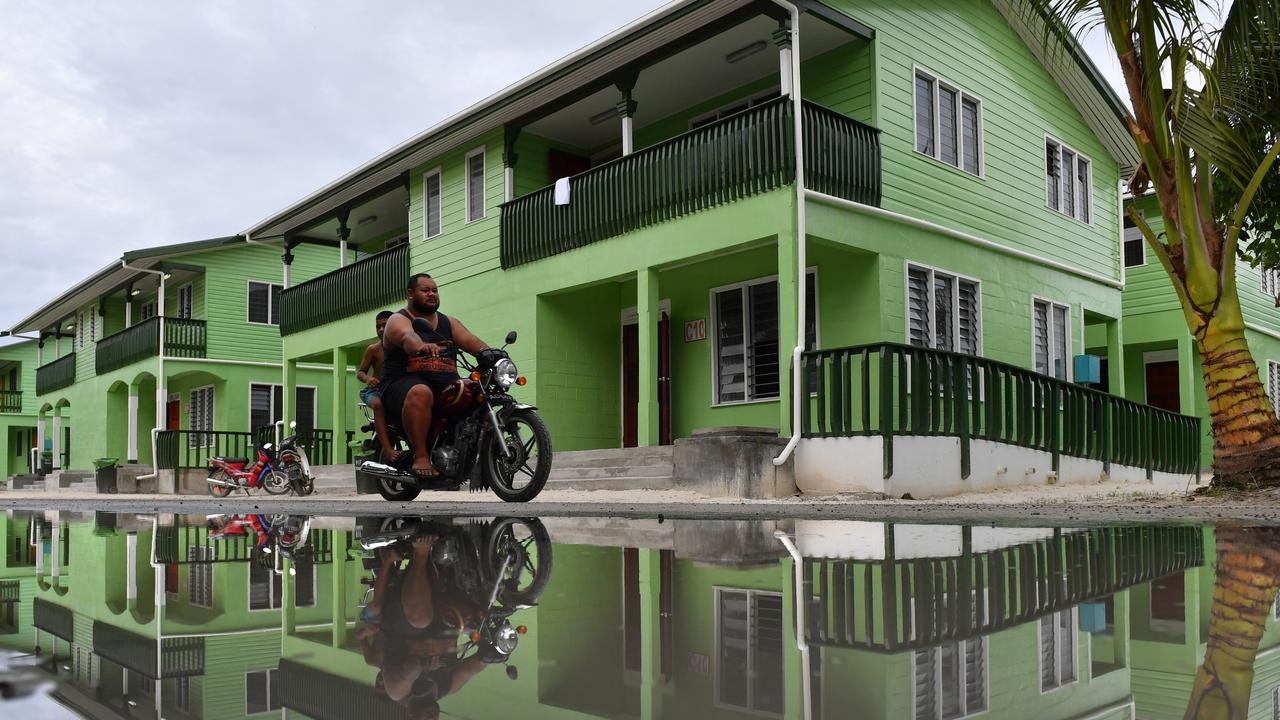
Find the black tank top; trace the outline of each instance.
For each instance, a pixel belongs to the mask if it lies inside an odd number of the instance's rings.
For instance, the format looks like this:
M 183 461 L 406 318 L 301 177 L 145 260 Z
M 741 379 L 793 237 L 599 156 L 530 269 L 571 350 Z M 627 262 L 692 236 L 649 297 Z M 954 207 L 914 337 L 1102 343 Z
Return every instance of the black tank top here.
M 406 375 L 415 375 L 425 379 L 452 380 L 458 377 L 456 361 L 453 357 L 443 357 L 433 358 L 422 356 L 411 357 L 400 346 L 388 346 L 384 344 L 384 360 L 381 370 L 380 381 L 384 384 L 388 384 Z M 411 321 L 413 330 L 423 342 L 437 344 L 453 342 L 452 324 L 448 317 L 441 313 L 437 313 L 437 324 L 433 330 L 425 319 L 415 318 L 404 308 L 397 312 Z

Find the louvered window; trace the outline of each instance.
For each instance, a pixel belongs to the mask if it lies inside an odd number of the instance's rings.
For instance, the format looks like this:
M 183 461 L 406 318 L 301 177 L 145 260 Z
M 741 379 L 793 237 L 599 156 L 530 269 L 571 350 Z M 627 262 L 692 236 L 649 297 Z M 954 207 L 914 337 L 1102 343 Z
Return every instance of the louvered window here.
M 1273 297 L 1280 297 L 1280 270 L 1274 269 L 1263 269 L 1261 273 L 1261 282 L 1262 292 L 1267 295 Z
M 262 567 L 256 562 L 250 563 L 249 604 L 250 610 L 258 610 L 281 609 L 283 594 L 283 575 L 268 567 Z M 315 564 L 310 562 L 295 562 L 294 569 L 296 574 L 291 576 L 295 592 L 295 607 L 310 607 L 315 605 Z
M 1280 362 L 1272 361 L 1268 361 L 1267 364 L 1268 371 L 1267 375 L 1267 393 L 1272 403 L 1276 414 L 1280 417 Z
M 1091 222 L 1092 208 L 1091 177 L 1091 160 L 1051 138 L 1047 138 L 1045 148 L 1046 204 L 1051 209 L 1087 223 Z
M 1126 268 L 1144 266 L 1146 262 L 1145 251 L 1145 240 L 1140 229 L 1127 216 L 1124 220 L 1123 248 L 1124 264 Z
M 1041 617 L 1040 624 L 1040 661 L 1041 691 L 1045 693 L 1076 681 L 1076 656 L 1079 644 L 1077 628 L 1076 612 L 1073 608 Z
M 926 72 L 917 70 L 914 75 L 915 150 L 973 175 L 980 175 L 982 171 L 982 126 L 981 103 L 979 99 L 964 92 L 954 85 Z
M 984 712 L 987 708 L 987 679 L 988 675 L 985 638 L 974 638 L 916 651 L 914 655 L 914 720 L 955 720 Z
M 189 415 L 189 428 L 190 432 L 188 436 L 189 447 L 196 448 L 208 447 L 213 444 L 214 416 L 214 389 L 212 385 L 192 390 L 190 394 Z
M 424 235 L 427 240 L 442 234 L 441 205 L 441 174 L 438 169 L 425 175 L 423 181 L 423 212 Z
M 1070 380 L 1070 346 L 1071 326 L 1070 311 L 1068 307 L 1039 299 L 1033 301 L 1033 352 L 1034 368 L 1036 372 L 1063 380 Z
M 279 699 L 279 681 L 277 668 L 250 672 L 245 674 L 245 715 L 254 715 L 280 712 L 283 707 Z
M 467 216 L 468 222 L 483 219 L 485 215 L 485 151 L 483 147 L 466 156 L 466 182 Z
M 917 266 L 909 266 L 907 272 L 907 338 L 911 345 L 961 352 L 974 355 L 981 355 L 981 297 L 979 283 L 939 271 Z
M 748 590 L 717 589 L 717 596 L 717 699 L 719 704 L 772 715 L 781 715 L 785 707 L 784 690 L 784 649 L 783 636 L 785 624 L 782 595 Z
M 178 289 L 177 297 L 176 316 L 180 318 L 188 319 L 194 317 L 193 312 L 193 284 L 186 284 Z
M 716 373 L 715 384 L 717 404 L 778 398 L 781 373 L 789 370 L 782 362 L 779 334 L 778 287 L 776 279 L 768 278 L 712 290 L 712 307 L 714 312 Z M 818 343 L 816 310 L 817 304 L 816 272 L 811 269 L 807 275 L 805 294 L 806 310 L 806 349 L 815 349 Z
M 145 303 L 141 306 L 140 315 L 141 320 L 144 321 L 155 317 L 156 313 L 156 304 L 154 300 Z
M 247 307 L 248 305 L 247 319 L 250 323 L 279 325 L 279 302 L 282 285 L 250 281 L 248 285 Z
M 250 430 L 272 425 L 282 420 L 283 400 L 283 385 L 250 384 Z M 316 388 L 307 386 L 295 386 L 295 412 L 293 417 L 301 431 L 315 429 Z
M 188 594 L 188 602 L 194 606 L 204 608 L 212 608 L 214 601 L 213 581 L 214 567 L 214 548 L 205 546 L 189 546 L 187 550 Z

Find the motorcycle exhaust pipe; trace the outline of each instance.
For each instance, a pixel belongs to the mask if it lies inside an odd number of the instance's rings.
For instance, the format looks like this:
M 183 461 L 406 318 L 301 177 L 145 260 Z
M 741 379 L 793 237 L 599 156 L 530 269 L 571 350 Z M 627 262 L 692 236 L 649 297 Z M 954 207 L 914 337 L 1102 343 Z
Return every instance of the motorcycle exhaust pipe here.
M 232 482 L 222 480 L 218 480 L 211 478 L 207 478 L 207 484 L 225 487 L 237 488 L 241 487 L 237 484 Z
M 358 469 L 362 471 L 382 474 L 387 475 L 394 475 L 398 476 L 404 474 L 395 467 L 376 461 L 367 460 L 360 463 Z

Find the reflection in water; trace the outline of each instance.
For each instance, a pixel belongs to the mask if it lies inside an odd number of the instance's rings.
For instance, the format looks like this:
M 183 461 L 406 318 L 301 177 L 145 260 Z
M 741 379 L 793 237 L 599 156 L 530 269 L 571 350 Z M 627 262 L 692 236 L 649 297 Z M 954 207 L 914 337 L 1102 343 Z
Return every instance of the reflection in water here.
M 256 515 L 218 517 L 0 514 L 0 695 L 37 694 L 20 702 L 56 703 L 53 716 L 104 718 L 513 718 L 866 718 L 948 720 L 978 716 L 1016 718 L 1266 718 L 1280 702 L 1280 635 L 1274 600 L 1280 577 L 1278 530 L 1223 527 L 1010 528 L 811 521 L 628 521 L 608 519 L 338 518 Z

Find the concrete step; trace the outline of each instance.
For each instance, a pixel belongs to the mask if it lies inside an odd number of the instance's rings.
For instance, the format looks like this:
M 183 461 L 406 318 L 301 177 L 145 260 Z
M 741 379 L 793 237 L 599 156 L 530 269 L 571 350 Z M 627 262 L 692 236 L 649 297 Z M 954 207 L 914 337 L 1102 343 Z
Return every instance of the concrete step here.
M 44 490 L 44 476 L 30 475 L 15 475 L 9 479 L 6 485 L 7 489 L 12 490 Z
M 674 451 L 672 445 L 635 448 L 616 448 L 580 451 L 567 451 L 555 452 L 553 467 L 588 467 L 668 464 L 672 462 Z
M 634 477 L 669 477 L 673 475 L 673 467 L 671 463 L 648 465 L 604 466 L 596 467 L 561 467 L 553 462 L 550 479 L 555 480 L 619 478 Z
M 545 489 L 560 490 L 603 490 L 670 489 L 674 486 L 671 474 L 656 476 L 594 477 L 596 478 L 558 479 L 553 476 L 548 479 Z

